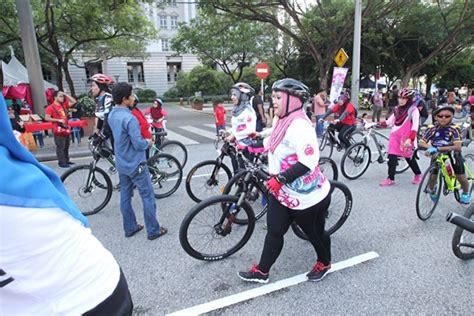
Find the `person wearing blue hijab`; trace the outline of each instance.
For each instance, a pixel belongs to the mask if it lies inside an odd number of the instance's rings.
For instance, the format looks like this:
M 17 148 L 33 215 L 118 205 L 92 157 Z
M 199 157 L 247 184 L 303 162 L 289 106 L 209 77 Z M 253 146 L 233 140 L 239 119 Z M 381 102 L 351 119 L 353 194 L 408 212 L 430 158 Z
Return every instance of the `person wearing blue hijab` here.
M 69 197 L 59 177 L 49 168 L 39 163 L 33 155 L 17 141 L 12 131 L 4 98 L 0 94 L 0 264 L 0 300 L 2 304 L 2 314 L 9 315 L 64 315 L 68 314 L 103 315 L 131 315 L 133 305 L 126 280 L 113 256 L 92 234 L 87 220 Z

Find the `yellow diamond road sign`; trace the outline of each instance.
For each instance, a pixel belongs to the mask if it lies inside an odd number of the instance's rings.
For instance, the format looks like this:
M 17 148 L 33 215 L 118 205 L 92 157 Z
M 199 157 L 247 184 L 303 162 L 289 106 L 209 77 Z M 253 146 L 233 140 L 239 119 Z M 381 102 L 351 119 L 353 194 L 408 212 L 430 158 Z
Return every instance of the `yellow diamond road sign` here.
M 341 48 L 337 53 L 334 59 L 334 60 L 338 67 L 342 67 L 346 63 L 348 59 L 348 55 L 347 54 L 343 48 Z

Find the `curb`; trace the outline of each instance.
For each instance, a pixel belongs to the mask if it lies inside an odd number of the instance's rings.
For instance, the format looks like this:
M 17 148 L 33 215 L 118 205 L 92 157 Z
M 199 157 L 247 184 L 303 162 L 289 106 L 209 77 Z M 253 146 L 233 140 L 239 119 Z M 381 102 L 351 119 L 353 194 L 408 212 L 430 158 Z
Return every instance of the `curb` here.
M 39 162 L 57 161 L 57 157 L 55 152 L 51 152 L 53 153 L 39 153 L 34 155 Z M 88 157 L 88 156 L 92 157 L 92 156 L 91 152 L 87 149 L 87 150 L 74 151 L 70 151 L 69 153 L 69 157 L 72 158 L 77 158 Z

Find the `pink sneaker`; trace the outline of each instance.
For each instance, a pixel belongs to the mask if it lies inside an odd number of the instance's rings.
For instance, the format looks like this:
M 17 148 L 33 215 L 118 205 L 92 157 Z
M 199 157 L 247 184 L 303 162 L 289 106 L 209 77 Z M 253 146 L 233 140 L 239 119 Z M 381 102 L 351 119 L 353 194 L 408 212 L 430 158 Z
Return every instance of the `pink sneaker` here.
M 420 173 L 419 175 L 415 175 L 412 181 L 412 184 L 418 185 L 421 181 L 422 180 L 422 176 Z
M 391 178 L 387 178 L 385 179 L 381 182 L 380 183 L 379 185 L 383 187 L 386 186 L 391 186 L 395 184 L 395 181 L 390 179 Z

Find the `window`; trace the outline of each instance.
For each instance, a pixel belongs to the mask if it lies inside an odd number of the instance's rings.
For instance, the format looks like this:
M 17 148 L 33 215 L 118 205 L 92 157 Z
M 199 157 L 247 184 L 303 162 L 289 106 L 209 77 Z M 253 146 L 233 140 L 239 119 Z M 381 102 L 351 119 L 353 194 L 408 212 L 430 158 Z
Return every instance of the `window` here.
M 52 81 L 52 71 L 43 68 L 42 71 L 43 75 L 43 79 L 50 82 Z
M 167 16 L 160 16 L 160 28 L 165 29 L 167 29 Z
M 162 51 L 169 51 L 169 40 L 167 39 L 162 39 L 161 41 L 162 47 Z
M 102 62 L 86 62 L 85 65 L 86 79 L 88 80 L 92 76 L 95 74 L 99 73 L 103 73 L 102 68 Z
M 133 84 L 134 83 L 143 83 L 145 82 L 144 77 L 143 63 L 135 62 L 133 63 L 127 63 L 128 82 Z
M 170 82 L 175 82 L 176 80 L 177 75 L 181 70 L 181 63 L 179 62 L 170 63 L 172 62 L 168 63 L 167 64 L 167 81 Z
M 171 6 L 177 7 L 175 6 L 177 6 L 176 1 L 177 0 L 161 0 L 162 3 L 167 4 Z
M 177 17 L 173 16 L 171 18 L 171 29 L 177 29 L 178 25 L 177 19 L 178 19 Z

